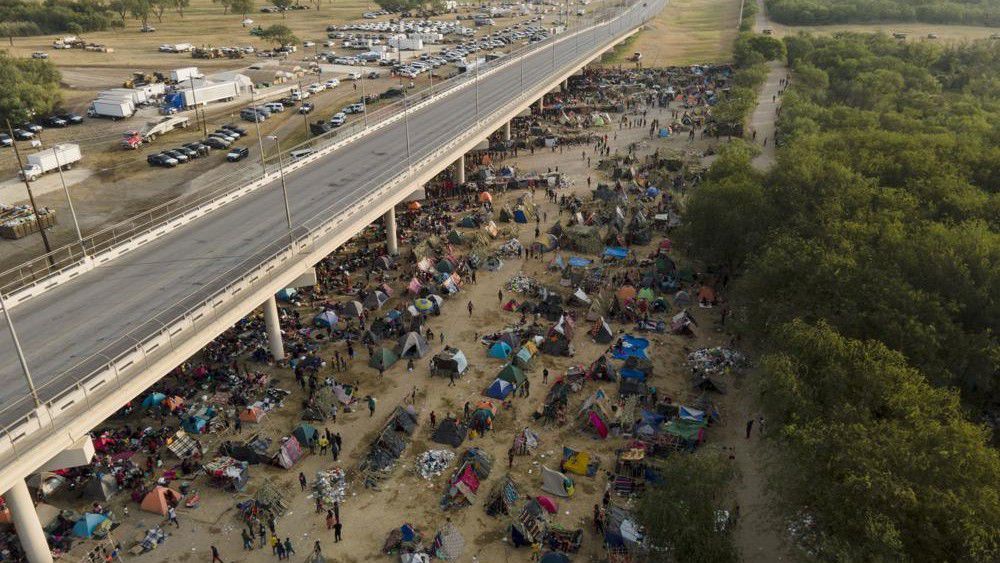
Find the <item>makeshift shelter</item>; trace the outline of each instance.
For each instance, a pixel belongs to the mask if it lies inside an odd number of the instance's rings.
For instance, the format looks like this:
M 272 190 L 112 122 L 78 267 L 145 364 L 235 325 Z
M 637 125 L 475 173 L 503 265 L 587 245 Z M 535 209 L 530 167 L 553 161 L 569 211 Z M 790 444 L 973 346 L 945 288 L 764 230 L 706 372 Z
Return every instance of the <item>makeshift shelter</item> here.
M 369 367 L 383 371 L 387 370 L 398 361 L 398 357 L 393 350 L 383 347 L 379 347 L 370 358 L 368 363 Z
M 364 311 L 364 307 L 359 301 L 353 300 L 354 301 L 349 301 L 344 304 L 341 312 L 343 316 L 359 318 Z
M 228 491 L 239 492 L 244 490 L 249 479 L 249 464 L 244 461 L 240 461 L 227 456 L 221 456 L 211 460 L 207 463 L 203 465 L 203 469 L 210 480 L 210 483 L 214 486 Z
M 400 339 L 396 350 L 397 354 L 400 358 L 421 358 L 429 352 L 429 346 L 425 338 L 417 332 L 411 331 Z
M 84 496 L 88 499 L 107 502 L 119 490 L 114 475 L 107 473 L 96 473 L 85 485 L 83 491 Z
M 493 420 L 496 414 L 497 410 L 494 404 L 489 401 L 480 401 L 476 406 L 471 415 L 469 423 L 470 427 L 482 434 L 492 429 L 493 424 Z
M 311 425 L 305 423 L 301 423 L 293 430 L 292 434 L 299 443 L 301 445 L 308 447 L 313 444 L 318 440 L 319 434 L 316 428 Z
M 381 309 L 384 304 L 389 300 L 389 296 L 384 291 L 377 290 L 370 293 L 365 297 L 364 304 L 365 309 L 376 310 Z
M 610 363 L 606 355 L 601 355 L 590 365 L 587 372 L 587 376 L 595 380 L 618 381 L 617 373 L 614 367 Z
M 502 369 L 497 376 L 498 379 L 508 382 L 518 388 L 527 380 L 527 378 L 523 371 L 515 365 L 508 363 Z
M 603 246 L 597 227 L 582 225 L 573 225 L 563 230 L 560 240 L 560 247 L 570 250 L 588 254 L 596 254 L 600 252 Z
M 167 398 L 165 394 L 157 392 L 153 392 L 146 397 L 141 404 L 143 408 L 152 408 L 158 406 Z
M 73 526 L 72 530 L 74 537 L 85 538 L 89 538 L 95 535 L 102 535 L 102 527 L 105 534 L 111 523 L 106 515 L 94 513 L 85 513 Z
M 338 316 L 332 311 L 326 310 L 314 316 L 313 321 L 314 325 L 323 328 L 334 328 L 339 320 Z
M 514 390 L 514 386 L 507 381 L 497 378 L 484 390 L 484 395 L 495 399 L 502 400 L 506 399 Z
M 604 537 L 604 541 L 609 549 L 623 549 L 627 552 L 639 551 L 644 542 L 641 525 L 637 519 L 624 509 L 611 503 L 607 508 Z
M 560 472 L 552 470 L 543 465 L 541 466 L 542 480 L 542 490 L 551 494 L 561 497 L 567 498 L 572 496 L 575 493 L 573 480 Z
M 455 419 L 449 418 L 445 418 L 434 431 L 432 435 L 432 440 L 437 443 L 450 445 L 457 448 L 463 443 L 467 436 L 468 432 L 468 428 L 463 424 L 459 424 Z
M 279 301 L 288 302 L 292 301 L 296 297 L 298 293 L 297 289 L 293 288 L 283 288 L 277 292 L 276 297 Z
M 563 448 L 561 469 L 566 472 L 593 477 L 596 473 L 600 465 L 599 460 L 588 452 L 584 451 L 578 451 L 564 446 Z
M 523 370 L 531 370 L 534 366 L 534 360 L 537 349 L 532 342 L 530 342 L 520 348 L 514 356 L 512 362 L 515 366 Z
M 446 347 L 443 351 L 434 356 L 431 361 L 431 371 L 432 375 L 442 375 L 449 376 L 453 374 L 457 377 L 463 375 L 468 368 L 468 361 L 463 351 L 450 347 Z
M 574 332 L 575 325 L 571 317 L 564 315 L 560 317 L 558 322 L 550 328 L 541 346 L 541 350 L 547 354 L 561 356 L 571 356 L 573 351 L 571 344 Z
M 514 439 L 513 443 L 513 447 L 515 454 L 522 455 L 528 455 L 536 449 L 539 443 L 539 436 L 529 428 L 525 427 Z
M 456 560 L 460 558 L 465 546 L 465 541 L 458 529 L 451 522 L 447 522 L 443 528 L 436 535 L 433 544 L 433 551 L 436 558 L 443 560 Z
M 516 484 L 510 476 L 506 475 L 498 482 L 494 486 L 486 499 L 485 506 L 486 513 L 491 516 L 508 515 L 512 514 L 514 508 L 520 496 Z
M 506 341 L 498 340 L 489 348 L 488 354 L 490 357 L 505 360 L 510 357 L 512 350 L 511 346 Z
M 156 513 L 166 517 L 168 509 L 171 505 L 179 503 L 182 497 L 180 493 L 172 489 L 161 486 L 157 486 L 146 494 L 141 503 L 141 509 L 152 513 Z
M 578 412 L 578 416 L 582 427 L 592 432 L 596 435 L 603 439 L 607 438 L 612 417 L 610 408 L 603 390 L 598 389 L 592 396 L 585 400 Z
M 242 422 L 258 423 L 265 417 L 265 412 L 259 405 L 251 405 L 241 410 L 239 417 Z
M 614 337 L 614 333 L 610 326 L 602 316 L 596 323 L 592 332 L 595 342 L 602 344 L 607 344 L 611 343 Z
M 570 563 L 570 559 L 568 555 L 558 552 L 554 551 L 550 551 L 542 555 L 539 560 L 539 563 Z
M 511 527 L 511 539 L 514 547 L 529 546 L 536 542 L 541 543 L 544 539 L 548 526 L 544 510 L 535 499 L 528 499 L 520 512 Z
M 284 438 L 277 452 L 273 455 L 272 460 L 273 463 L 285 469 L 289 469 L 295 465 L 302 455 L 302 451 L 300 443 L 294 435 Z

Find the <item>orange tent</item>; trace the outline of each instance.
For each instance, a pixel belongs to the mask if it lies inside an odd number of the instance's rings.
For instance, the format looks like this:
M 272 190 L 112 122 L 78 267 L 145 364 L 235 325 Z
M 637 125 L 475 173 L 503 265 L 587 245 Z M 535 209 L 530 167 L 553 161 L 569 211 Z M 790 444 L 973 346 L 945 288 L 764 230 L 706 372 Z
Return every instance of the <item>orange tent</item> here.
M 422 206 L 421 205 L 418 201 L 413 201 L 408 204 L 408 209 L 411 211 L 416 211 L 420 210 Z
M 698 297 L 698 301 L 701 302 L 716 303 L 716 293 L 712 287 L 703 285 L 699 290 Z
M 239 417 L 241 421 L 246 422 L 259 423 L 266 413 L 258 406 L 250 406 L 240 412 Z
M 173 490 L 162 486 L 157 486 L 144 497 L 141 503 L 141 509 L 149 512 L 156 513 L 166 516 L 171 501 L 175 502 L 179 502 L 182 497 L 179 492 Z
M 165 407 L 170 411 L 173 411 L 183 406 L 184 402 L 182 397 L 178 396 L 174 396 L 166 399 L 164 402 Z
M 487 202 L 491 203 L 493 202 L 493 198 L 491 194 L 486 191 L 484 191 L 479 194 L 479 200 L 482 204 Z
M 625 301 L 629 300 L 634 299 L 637 293 L 635 288 L 630 285 L 626 285 L 618 290 L 617 295 L 620 300 Z

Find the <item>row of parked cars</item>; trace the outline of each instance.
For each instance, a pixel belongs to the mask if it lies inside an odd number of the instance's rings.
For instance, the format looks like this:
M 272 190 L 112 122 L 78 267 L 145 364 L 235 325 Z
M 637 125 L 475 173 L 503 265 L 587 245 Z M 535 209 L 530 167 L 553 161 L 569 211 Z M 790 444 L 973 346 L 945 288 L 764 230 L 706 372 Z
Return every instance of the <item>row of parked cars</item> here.
M 222 150 L 229 149 L 236 140 L 246 135 L 248 131 L 233 124 L 227 124 L 216 130 L 202 141 L 187 143 L 178 147 L 161 151 L 147 156 L 147 162 L 152 166 L 174 167 L 180 164 L 208 155 L 212 149 Z M 232 148 L 227 156 L 227 160 L 232 161 L 241 160 L 250 154 L 247 148 Z
M 83 123 L 84 118 L 77 114 L 69 112 L 63 112 L 44 117 L 33 122 L 28 122 L 22 123 L 12 130 L 13 136 L 6 132 L 0 133 L 0 146 L 5 147 L 12 146 L 14 141 L 29 141 L 35 138 L 35 136 L 43 131 L 45 127 L 62 128 Z

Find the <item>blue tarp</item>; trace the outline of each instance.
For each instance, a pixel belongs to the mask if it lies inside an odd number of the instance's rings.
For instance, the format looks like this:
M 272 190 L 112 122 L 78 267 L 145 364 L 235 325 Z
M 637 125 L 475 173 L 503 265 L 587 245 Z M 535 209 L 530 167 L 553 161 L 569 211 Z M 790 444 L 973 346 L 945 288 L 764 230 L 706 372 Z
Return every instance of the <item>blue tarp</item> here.
M 654 427 L 659 425 L 664 419 L 665 421 L 665 416 L 658 413 L 652 412 L 645 410 L 641 410 L 641 419 L 643 423 Z
M 645 193 L 646 197 L 653 198 L 659 195 L 660 194 L 660 190 L 654 187 L 648 187 Z
M 697 422 L 705 422 L 705 414 L 703 411 L 683 406 L 680 406 L 679 411 L 679 417 L 682 419 L 689 420 Z
M 619 373 L 623 379 L 634 378 L 644 382 L 646 379 L 646 375 L 642 372 L 638 370 L 627 368 L 622 368 Z
M 207 421 L 197 416 L 189 416 L 191 417 L 186 417 L 182 424 L 184 430 L 189 433 L 198 434 L 202 433 L 207 425 Z
M 278 291 L 276 295 L 277 299 L 285 302 L 289 301 L 297 295 L 297 290 L 294 288 L 285 288 Z
M 149 395 L 144 399 L 142 403 L 142 407 L 147 408 L 154 407 L 159 405 L 166 399 L 166 395 L 158 392 L 154 392 Z
M 510 345 L 502 341 L 498 341 L 493 344 L 488 353 L 490 357 L 506 360 L 510 356 L 512 349 Z
M 659 137 L 663 138 L 668 137 L 670 133 L 668 128 L 660 128 L 659 133 Z
M 527 217 L 524 211 L 520 209 L 514 211 L 513 217 L 516 223 L 526 224 L 528 222 Z
M 108 519 L 105 515 L 93 513 L 86 513 L 83 517 L 74 524 L 73 529 L 74 536 L 84 538 L 88 538 L 92 536 L 95 529 L 102 523 Z
M 624 248 L 618 247 L 606 247 L 604 251 L 604 256 L 606 256 L 618 259 L 622 259 L 626 258 L 628 254 L 628 250 Z
M 592 262 L 591 260 L 580 257 L 570 257 L 568 261 L 569 266 L 574 267 L 584 267 L 589 266 Z
M 631 356 L 635 356 L 643 359 L 647 358 L 645 351 L 649 344 L 649 340 L 642 338 L 634 337 L 630 335 L 624 335 L 621 339 L 622 344 L 621 348 L 617 345 L 613 347 L 613 356 L 615 359 L 624 360 Z
M 487 389 L 484 394 L 489 397 L 500 400 L 504 400 L 514 389 L 514 386 L 508 382 L 497 378 L 493 382 Z

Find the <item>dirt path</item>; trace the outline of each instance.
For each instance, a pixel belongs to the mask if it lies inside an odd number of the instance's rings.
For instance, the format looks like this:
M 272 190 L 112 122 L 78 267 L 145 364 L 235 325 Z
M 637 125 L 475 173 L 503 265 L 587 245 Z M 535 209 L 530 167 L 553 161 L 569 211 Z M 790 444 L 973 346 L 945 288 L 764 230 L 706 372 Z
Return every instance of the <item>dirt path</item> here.
M 788 73 L 787 67 L 780 61 L 773 61 L 768 63 L 769 71 L 767 78 L 758 95 L 758 104 L 752 114 L 751 121 L 752 141 L 760 147 L 761 153 L 752 161 L 755 168 L 762 170 L 769 168 L 775 161 L 775 144 L 774 140 L 777 112 L 781 104 L 780 92 L 782 81 Z

